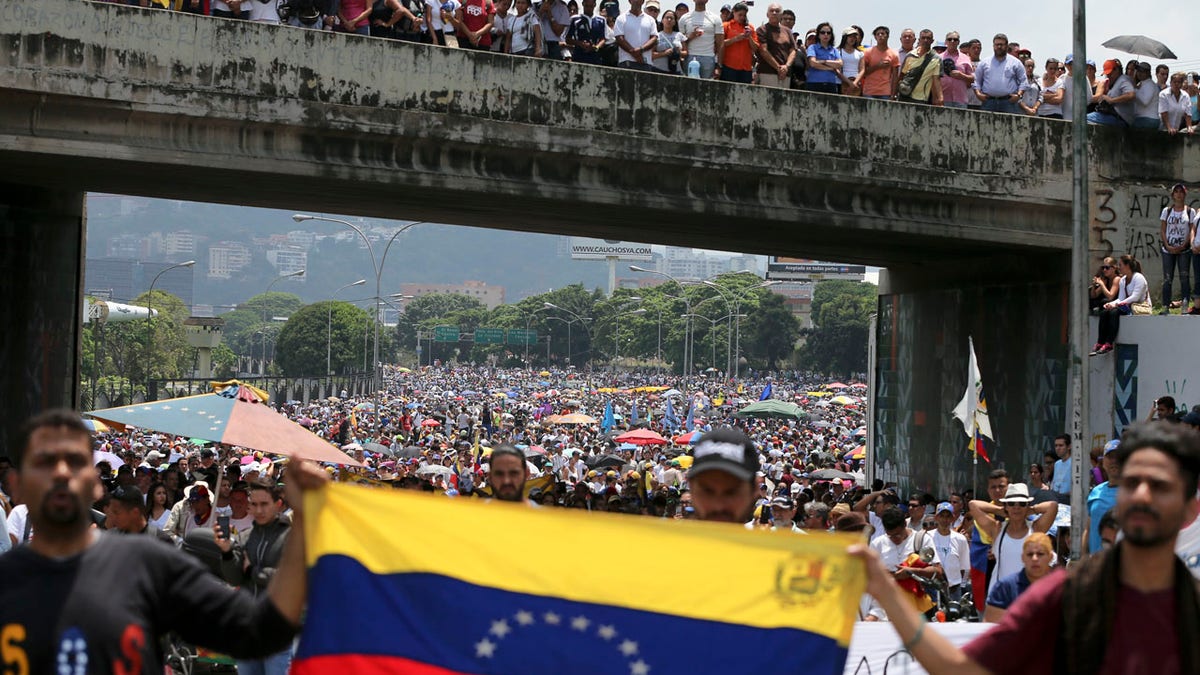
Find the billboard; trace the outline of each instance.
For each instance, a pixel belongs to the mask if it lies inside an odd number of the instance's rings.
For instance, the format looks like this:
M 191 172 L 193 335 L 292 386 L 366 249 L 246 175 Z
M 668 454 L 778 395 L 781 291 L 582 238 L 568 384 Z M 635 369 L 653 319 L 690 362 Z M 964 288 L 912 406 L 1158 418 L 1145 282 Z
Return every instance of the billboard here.
M 828 279 L 839 279 L 862 280 L 866 270 L 865 266 L 825 262 L 808 259 L 772 256 L 768 261 L 767 280 Z
M 653 254 L 651 245 L 647 244 L 626 242 L 618 240 L 571 237 L 571 258 L 575 260 L 603 260 L 611 257 L 623 260 L 648 262 L 653 260 Z

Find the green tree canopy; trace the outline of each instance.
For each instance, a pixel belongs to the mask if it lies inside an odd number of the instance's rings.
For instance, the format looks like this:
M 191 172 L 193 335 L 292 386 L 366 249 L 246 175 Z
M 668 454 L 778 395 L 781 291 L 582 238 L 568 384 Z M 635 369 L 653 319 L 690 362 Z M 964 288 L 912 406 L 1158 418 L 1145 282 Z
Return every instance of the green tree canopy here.
M 820 282 L 815 288 L 812 306 L 813 327 L 807 331 L 807 342 L 801 354 L 802 365 L 822 373 L 846 377 L 852 373 L 866 371 L 869 317 L 877 306 L 877 288 L 870 283 L 836 280 Z
M 279 332 L 276 342 L 276 363 L 286 376 L 322 376 L 326 371 L 326 360 L 328 352 L 332 371 L 336 373 L 360 368 L 364 358 L 363 335 L 370 325 L 370 314 L 344 301 L 323 301 L 302 307 L 292 314 Z

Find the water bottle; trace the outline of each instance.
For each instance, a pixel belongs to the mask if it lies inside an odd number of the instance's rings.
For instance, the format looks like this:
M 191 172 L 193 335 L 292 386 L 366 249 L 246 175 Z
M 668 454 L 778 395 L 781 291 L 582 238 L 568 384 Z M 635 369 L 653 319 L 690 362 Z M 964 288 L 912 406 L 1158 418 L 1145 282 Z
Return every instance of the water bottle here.
M 694 58 L 689 61 L 687 76 L 690 78 L 700 79 L 700 64 L 698 59 Z

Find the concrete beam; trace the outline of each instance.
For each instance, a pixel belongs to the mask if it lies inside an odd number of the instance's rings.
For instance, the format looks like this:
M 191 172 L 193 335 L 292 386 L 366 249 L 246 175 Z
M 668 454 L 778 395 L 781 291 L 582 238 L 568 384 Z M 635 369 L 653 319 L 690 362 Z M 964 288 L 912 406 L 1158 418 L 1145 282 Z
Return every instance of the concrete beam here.
M 1069 245 L 1069 153 L 1062 123 L 743 86 L 253 24 L 71 0 L 0 5 L 0 171 L 44 184 L 68 182 L 88 190 L 371 215 L 828 258 L 879 265 L 920 265 L 1006 252 L 1061 250 Z

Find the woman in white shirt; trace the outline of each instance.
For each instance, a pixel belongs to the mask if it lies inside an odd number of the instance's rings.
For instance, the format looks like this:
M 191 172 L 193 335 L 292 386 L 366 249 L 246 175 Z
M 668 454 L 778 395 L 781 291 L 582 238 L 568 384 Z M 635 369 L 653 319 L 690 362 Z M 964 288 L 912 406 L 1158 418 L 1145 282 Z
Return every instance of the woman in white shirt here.
M 842 81 L 841 94 L 857 96 L 862 92 L 854 82 L 858 74 L 862 53 L 859 49 L 859 35 L 855 27 L 847 27 L 843 32 L 839 47 L 839 53 L 842 63 L 842 69 L 839 75 Z
M 1147 281 L 1141 271 L 1141 263 L 1132 255 L 1123 255 L 1119 260 L 1119 271 L 1122 275 L 1117 299 L 1105 304 L 1100 314 L 1098 340 L 1091 355 L 1102 354 L 1112 351 L 1118 333 L 1120 316 L 1133 314 L 1137 304 L 1139 314 L 1150 314 L 1152 310 Z
M 541 24 L 535 13 L 531 11 L 531 0 L 516 0 L 515 5 L 517 14 L 512 21 L 509 34 L 509 47 L 508 52 L 515 55 L 523 55 L 541 57 L 543 52 L 543 37 L 541 33 Z

